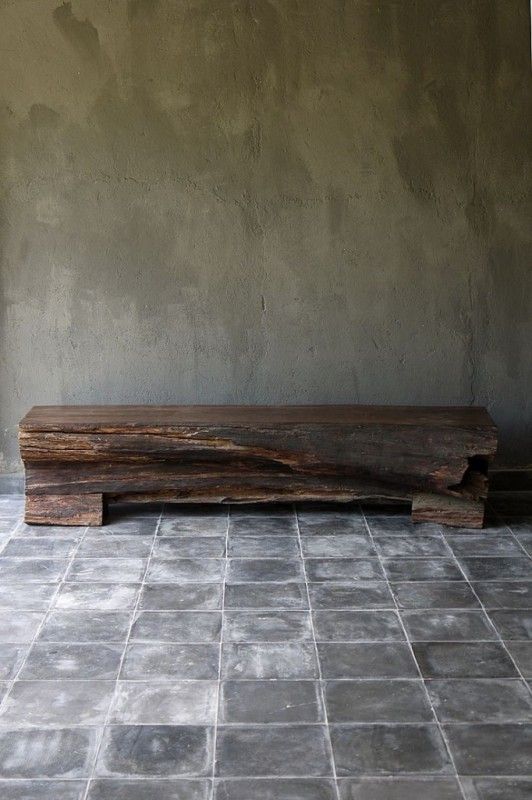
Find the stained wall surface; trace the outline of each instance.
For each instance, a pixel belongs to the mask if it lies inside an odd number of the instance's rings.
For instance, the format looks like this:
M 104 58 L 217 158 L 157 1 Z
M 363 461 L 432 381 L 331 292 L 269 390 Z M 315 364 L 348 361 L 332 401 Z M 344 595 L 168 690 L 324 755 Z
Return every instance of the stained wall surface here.
M 532 116 L 528 2 L 523 0 L 132 0 L 0 0 L 0 258 L 2 299 L 0 309 L 0 472 L 19 469 L 16 423 L 31 405 L 45 403 L 256 403 L 339 402 L 487 404 L 501 431 L 500 463 L 532 463 Z

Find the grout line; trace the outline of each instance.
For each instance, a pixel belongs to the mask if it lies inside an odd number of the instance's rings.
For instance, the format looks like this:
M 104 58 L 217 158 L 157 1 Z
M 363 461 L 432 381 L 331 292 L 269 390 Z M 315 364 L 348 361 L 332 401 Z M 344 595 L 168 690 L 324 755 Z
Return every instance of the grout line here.
M 135 604 L 133 610 L 127 613 L 131 613 L 131 618 L 125 642 L 115 681 L 115 694 L 117 689 L 131 634 L 140 601 L 145 580 L 150 564 L 151 558 L 155 545 L 159 528 L 164 510 L 164 504 L 163 504 L 155 526 L 150 552 L 147 559 L 144 573 L 139 588 Z M 81 800 L 87 800 L 91 782 L 93 780 L 107 725 L 108 725 L 115 698 L 114 694 L 110 701 L 104 721 L 101 727 L 101 733 L 99 741 L 95 749 L 95 755 L 91 766 L 88 772 L 87 784 Z
M 415 664 L 420 677 L 428 704 L 431 710 L 436 724 L 438 728 L 448 754 L 463 800 L 467 800 L 466 793 L 461 781 L 452 752 L 441 724 L 435 710 L 420 667 L 414 653 L 413 647 L 402 619 L 399 607 L 396 601 L 391 585 L 384 567 L 384 564 L 379 554 L 379 561 L 387 582 L 388 588 L 396 606 L 396 613 L 413 660 Z M 375 547 L 375 543 L 371 529 L 364 512 L 361 506 L 358 507 L 361 513 L 373 546 Z
M 328 716 L 321 665 L 315 633 L 308 581 L 303 551 L 297 508 L 294 504 L 293 511 L 295 520 L 304 576 L 309 610 L 308 612 L 314 650 L 318 672 L 318 679 L 319 693 L 323 709 L 324 719 L 323 723 L 325 727 L 331 762 L 336 798 L 340 800 L 340 794 L 336 769 L 335 759 Z

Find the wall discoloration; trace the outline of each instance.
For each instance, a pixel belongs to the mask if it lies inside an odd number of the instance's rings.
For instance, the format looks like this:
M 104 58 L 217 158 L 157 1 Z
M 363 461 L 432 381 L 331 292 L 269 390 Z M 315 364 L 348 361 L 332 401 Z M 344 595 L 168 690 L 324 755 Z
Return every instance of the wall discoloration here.
M 408 0 L 320 0 L 112 0 L 24 0 L 0 5 L 0 125 L 0 244 L 2 301 L 0 305 L 0 471 L 19 467 L 15 425 L 31 404 L 62 402 L 278 402 L 487 403 L 501 430 L 501 462 L 531 462 L 532 289 L 531 250 L 531 92 L 527 8 L 520 0 Z

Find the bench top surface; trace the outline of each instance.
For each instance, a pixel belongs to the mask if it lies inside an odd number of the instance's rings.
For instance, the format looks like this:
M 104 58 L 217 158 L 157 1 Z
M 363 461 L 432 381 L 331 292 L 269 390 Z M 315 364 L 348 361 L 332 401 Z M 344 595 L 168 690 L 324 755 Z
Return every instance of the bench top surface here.
M 25 431 L 87 431 L 156 428 L 165 429 L 186 426 L 219 426 L 338 425 L 385 425 L 400 426 L 405 425 L 433 427 L 480 428 L 496 429 L 485 407 L 448 406 L 444 407 L 430 406 L 328 405 L 312 405 L 240 406 L 236 405 L 210 406 L 178 405 L 172 406 L 140 405 L 72 405 L 68 406 L 34 406 L 20 422 L 20 430 Z

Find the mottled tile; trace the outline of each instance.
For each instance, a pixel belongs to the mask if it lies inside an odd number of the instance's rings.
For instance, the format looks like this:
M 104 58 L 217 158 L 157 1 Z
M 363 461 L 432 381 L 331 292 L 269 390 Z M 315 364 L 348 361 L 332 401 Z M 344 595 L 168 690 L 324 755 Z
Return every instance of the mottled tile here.
M 395 583 L 391 585 L 398 607 L 405 609 L 462 609 L 479 608 L 480 605 L 471 588 L 466 582 L 452 581 L 443 581 L 439 582 L 411 582 Z
M 153 552 L 153 557 L 157 559 L 173 559 L 192 558 L 196 559 L 217 558 L 221 558 L 225 557 L 225 536 L 176 536 L 174 537 L 168 536 L 166 537 L 158 538 L 155 544 Z
M 147 559 L 133 558 L 75 558 L 72 562 L 65 579 L 70 582 L 111 583 L 134 583 L 142 581 L 146 569 Z
M 52 598 L 57 590 L 57 586 L 53 584 L 47 584 L 23 583 L 19 584 L 13 583 L 0 585 L 0 609 L 17 609 L 26 610 L 45 611 L 48 607 Z
M 384 580 L 384 575 L 380 562 L 376 559 L 331 558 L 327 559 L 308 559 L 304 562 L 308 581 L 313 582 L 335 581 L 339 582 L 367 580 Z
M 333 779 L 301 778 L 283 778 L 272 779 L 264 778 L 258 779 L 244 778 L 235 780 L 228 779 L 216 781 L 213 800 L 262 800 L 337 800 Z
M 496 581 L 476 582 L 472 585 L 480 600 L 486 608 L 532 608 L 532 580 L 527 581 Z
M 404 534 L 375 534 L 374 539 L 375 545 L 380 555 L 385 557 L 398 558 L 428 557 L 432 558 L 441 557 L 450 557 L 451 554 L 442 535 L 438 534 L 428 535 Z
M 52 681 L 20 681 L 15 683 L 0 712 L 0 727 L 36 727 L 40 728 L 64 726 L 74 723 L 78 726 L 91 726 L 103 724 L 113 695 L 114 683 L 110 681 Z
M 425 559 L 421 558 L 409 559 L 405 558 L 403 559 L 383 559 L 385 571 L 390 581 L 456 581 L 463 580 L 463 576 L 456 563 L 451 559 L 441 558 Z
M 518 541 L 522 548 L 524 548 L 528 554 L 528 555 L 532 557 L 532 531 L 529 532 L 517 534 Z
M 78 544 L 78 540 L 74 539 L 51 537 L 29 538 L 15 538 L 7 543 L 2 552 L 3 557 L 42 559 L 54 558 L 57 559 L 67 559 L 71 557 L 75 550 Z
M 132 642 L 127 647 L 120 677 L 125 680 L 171 681 L 180 679 L 215 680 L 218 676 L 219 654 L 219 643 L 197 644 L 180 644 L 142 643 Z
M 348 534 L 349 533 L 336 534 L 332 533 L 327 535 L 318 534 L 301 536 L 301 544 L 304 558 L 357 558 L 369 556 L 375 557 L 376 553 L 368 533 Z
M 118 683 L 110 714 L 110 723 L 130 725 L 134 724 L 165 725 L 213 725 L 216 719 L 217 683 L 213 681 L 174 681 L 170 684 L 137 681 L 133 682 L 122 681 Z
M 512 724 L 472 724 L 470 725 L 446 725 L 444 730 L 459 774 L 472 775 L 530 775 L 530 755 L 532 751 L 532 725 Z
M 89 534 L 85 536 L 76 554 L 77 558 L 146 558 L 149 556 L 153 539 L 153 536 L 143 536 L 113 535 L 107 534 L 103 536 L 99 533 L 97 534 Z
M 0 612 L 0 643 L 28 643 L 32 641 L 44 617 L 43 613 L 14 610 L 5 610 Z
M 222 585 L 213 583 L 187 583 L 182 585 L 176 584 L 145 584 L 142 589 L 138 607 L 142 610 L 159 610 L 163 611 L 180 610 L 214 610 L 221 609 L 222 603 Z
M 230 538 L 236 535 L 268 536 L 281 535 L 288 535 L 297 536 L 297 528 L 295 517 L 291 516 L 281 517 L 248 517 L 234 518 L 232 515 L 229 525 L 229 534 Z
M 464 800 L 457 780 L 453 778 L 425 777 L 404 777 L 400 778 L 381 778 L 339 779 L 339 800 Z
M 94 536 L 99 534 L 103 537 L 114 536 L 137 536 L 150 537 L 154 535 L 157 528 L 158 520 L 158 516 L 133 515 L 135 516 L 119 515 L 116 514 L 111 516 L 109 520 L 105 522 L 104 526 L 96 532 L 93 531 Z
M 33 526 L 23 523 L 16 528 L 15 535 L 17 538 L 21 537 L 38 538 L 42 537 L 47 538 L 51 537 L 71 539 L 74 538 L 78 540 L 84 535 L 87 529 L 79 526 L 53 526 L 37 525 Z
M 201 726 L 139 725 L 108 726 L 104 732 L 103 740 L 96 767 L 96 776 L 132 777 L 137 776 L 162 778 L 205 776 L 210 775 L 212 770 L 212 757 L 213 729 Z
M 314 723 L 323 722 L 324 716 L 318 683 L 313 681 L 282 680 L 270 681 L 239 681 L 224 681 L 221 687 L 219 723 L 251 724 L 256 723 Z
M 181 558 L 179 559 L 153 559 L 150 563 L 146 577 L 146 581 L 150 583 L 183 583 L 187 582 L 194 583 L 219 582 L 223 580 L 225 568 L 225 559 L 191 559 Z
M 2 643 L 0 650 L 0 680 L 10 680 L 14 679 L 23 661 L 28 649 L 28 645 L 20 644 L 8 644 Z
M 457 557 L 472 557 L 477 556 L 481 557 L 502 556 L 522 556 L 523 554 L 521 549 L 513 537 L 508 533 L 487 534 L 483 532 L 474 534 L 447 534 L 446 539 L 451 549 Z
M 309 612 L 275 610 L 255 611 L 242 611 L 230 610 L 225 612 L 224 629 L 224 641 L 241 642 L 282 642 L 308 640 L 312 635 Z
M 525 678 L 532 678 L 532 641 L 522 642 L 516 642 L 508 641 L 506 646 L 510 654 L 515 661 L 519 669 Z
M 465 792 L 465 796 L 466 800 L 530 800 L 532 797 L 532 778 L 518 778 L 462 777 L 461 782 Z
M 25 559 L 5 557 L 0 557 L 0 583 L 4 584 L 11 583 L 58 583 L 62 578 L 69 562 L 65 559 L 48 559 L 26 558 Z
M 48 616 L 39 635 L 39 640 L 51 642 L 120 642 L 126 639 L 129 629 L 131 614 L 126 612 L 113 612 L 89 610 L 79 610 L 73 611 L 53 610 Z
M 158 535 L 163 537 L 172 536 L 225 537 L 227 530 L 227 514 L 223 516 L 180 516 L 173 518 L 162 518 L 158 531 Z
M 272 535 L 241 535 L 235 534 L 230 536 L 228 544 L 228 556 L 232 558 L 278 558 L 287 559 L 298 558 L 300 555 L 299 542 L 298 538 L 294 536 Z
M 22 680 L 85 680 L 90 679 L 111 680 L 117 677 L 123 650 L 123 644 L 112 645 L 78 644 L 61 643 L 56 645 L 43 642 L 36 642 L 31 649 L 19 677 Z
M 510 658 L 501 644 L 496 642 L 425 642 L 413 644 L 414 653 L 424 678 L 460 678 L 464 677 L 477 678 L 514 678 L 519 676 Z
M 489 616 L 502 638 L 509 640 L 532 640 L 532 610 L 515 609 L 509 610 L 493 610 L 489 612 Z
M 344 513 L 326 513 L 304 514 L 298 513 L 299 526 L 301 537 L 360 534 L 364 536 L 368 533 L 367 528 L 362 517 L 356 514 L 349 515 Z
M 459 679 L 427 681 L 427 688 L 436 713 L 440 722 L 451 723 L 474 722 L 532 722 L 532 696 L 523 681 L 511 679 Z
M 411 517 L 411 513 L 373 514 L 366 512 L 366 516 L 367 522 L 374 536 L 399 534 L 400 535 L 410 535 L 414 537 L 425 535 L 441 534 L 444 529 L 441 525 L 433 523 L 413 523 Z
M 414 773 L 429 774 L 447 774 L 453 771 L 441 734 L 435 724 L 387 725 L 357 725 L 331 726 L 331 739 L 338 777 L 354 775 L 394 775 Z
M 87 800 L 210 800 L 211 785 L 209 779 L 189 779 L 185 778 L 170 781 L 153 779 L 147 780 L 141 779 L 137 780 L 123 779 L 99 779 L 91 782 L 88 794 Z
M 320 641 L 389 641 L 404 640 L 404 635 L 397 615 L 394 611 L 355 610 L 324 610 L 313 612 L 314 624 L 316 639 Z
M 341 680 L 325 682 L 324 690 L 329 724 L 349 722 L 378 722 L 403 723 L 433 721 L 433 715 L 421 680 L 364 680 L 351 681 Z
M 487 558 L 475 557 L 464 557 L 460 559 L 460 563 L 467 577 L 471 581 L 496 580 L 530 580 L 532 575 L 532 561 L 524 556 L 522 557 L 491 557 Z
M 301 583 L 271 583 L 263 582 L 261 583 L 227 584 L 225 588 L 224 607 L 228 609 L 233 608 L 267 608 L 304 609 L 308 607 L 307 591 L 305 585 Z
M 230 507 L 230 520 L 263 518 L 276 519 L 284 517 L 295 518 L 293 505 L 289 503 L 275 502 L 260 503 L 244 503 L 232 504 Z
M 411 641 L 427 641 L 490 640 L 498 639 L 485 614 L 479 610 L 467 610 L 444 609 L 440 610 L 422 610 L 402 611 L 401 616 L 409 637 Z
M 391 678 L 417 678 L 419 674 L 409 647 L 406 643 L 317 643 L 322 674 L 324 679 Z
M 159 642 L 210 642 L 219 640 L 221 631 L 221 614 L 217 612 L 189 611 L 178 611 L 174 612 L 140 612 L 132 627 L 131 640 L 135 640 Z
M 229 560 L 227 570 L 227 583 L 285 582 L 304 581 L 304 574 L 301 560 L 264 559 L 251 560 L 243 559 Z
M 138 593 L 140 589 L 140 584 L 112 583 L 64 583 L 60 588 L 54 603 L 54 608 L 68 610 L 81 609 L 91 609 L 104 611 L 123 610 L 132 610 L 135 606 Z
M 234 644 L 224 644 L 222 650 L 222 678 L 227 679 L 313 679 L 318 678 L 319 674 L 314 645 L 312 642 L 292 643 L 283 643 L 251 644 L 244 643 Z
M 216 762 L 216 775 L 221 777 L 238 776 L 321 776 L 332 775 L 332 766 L 328 749 L 326 731 L 325 727 L 316 725 L 302 725 L 298 726 L 226 727 L 218 727 Z
M 363 608 L 367 609 L 378 608 L 394 608 L 395 604 L 387 584 L 383 581 L 365 582 L 343 584 L 334 582 L 309 584 L 309 592 L 312 609 L 341 608 Z
M 10 781 L 6 781 L 0 780 L 0 797 L 4 800 L 84 800 L 86 781 L 63 781 L 49 780 L 41 781 L 37 780 L 31 781 L 24 780 Z
M 21 778 L 65 778 L 72 779 L 88 777 L 95 755 L 100 732 L 96 729 L 78 728 L 56 729 L 0 729 L 0 778 L 16 779 Z

